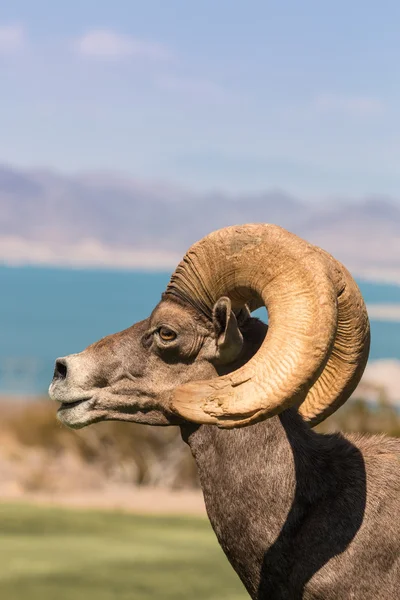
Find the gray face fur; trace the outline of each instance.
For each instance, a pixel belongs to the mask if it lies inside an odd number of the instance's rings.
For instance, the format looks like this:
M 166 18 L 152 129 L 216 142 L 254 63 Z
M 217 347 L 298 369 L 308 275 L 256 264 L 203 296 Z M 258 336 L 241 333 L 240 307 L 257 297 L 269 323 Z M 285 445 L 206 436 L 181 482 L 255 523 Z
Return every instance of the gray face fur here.
M 190 381 L 213 378 L 237 367 L 240 359 L 245 360 L 248 353 L 235 315 L 232 311 L 229 299 L 223 297 L 215 304 L 212 321 L 201 316 L 193 309 L 170 300 L 162 300 L 154 310 L 149 318 L 123 331 L 100 340 L 78 354 L 71 355 L 57 360 L 53 379 L 49 391 L 51 398 L 61 403 L 58 413 L 59 420 L 72 428 L 79 428 L 101 420 L 123 420 L 155 425 L 176 425 L 183 421 L 170 410 L 172 395 L 176 387 Z M 246 328 L 252 320 L 244 309 L 238 316 L 240 326 Z

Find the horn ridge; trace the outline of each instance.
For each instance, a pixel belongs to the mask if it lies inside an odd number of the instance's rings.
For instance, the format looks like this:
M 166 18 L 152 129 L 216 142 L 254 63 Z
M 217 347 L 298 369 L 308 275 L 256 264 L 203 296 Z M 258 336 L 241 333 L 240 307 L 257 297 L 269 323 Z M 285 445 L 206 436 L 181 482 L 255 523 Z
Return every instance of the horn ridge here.
M 291 406 L 298 406 L 301 413 L 312 425 L 326 417 L 345 401 L 359 380 L 364 369 L 369 347 L 369 323 L 362 297 L 355 283 L 345 268 L 327 253 L 275 225 L 263 224 L 251 224 L 226 228 L 212 233 L 192 246 L 172 276 L 165 294 L 179 297 L 208 316 L 219 297 L 228 295 L 235 309 L 247 304 L 252 309 L 265 304 L 269 314 L 269 332 L 258 352 L 242 367 L 234 372 L 210 381 L 191 382 L 176 389 L 172 408 L 183 417 L 199 423 L 215 423 L 223 428 L 245 425 L 272 416 Z

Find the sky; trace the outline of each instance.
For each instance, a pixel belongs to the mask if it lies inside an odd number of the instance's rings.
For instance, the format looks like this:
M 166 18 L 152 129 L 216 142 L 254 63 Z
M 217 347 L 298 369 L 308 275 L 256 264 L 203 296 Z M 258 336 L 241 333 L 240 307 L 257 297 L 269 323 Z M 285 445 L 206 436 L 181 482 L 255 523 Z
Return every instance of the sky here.
M 400 198 L 400 38 L 399 34 L 400 4 L 397 0 L 374 1 L 364 0 L 325 2 L 318 0 L 140 0 L 71 0 L 57 3 L 52 0 L 14 0 L 0 5 L 0 162 L 13 166 L 49 168 L 64 172 L 101 171 L 121 172 L 142 180 L 173 182 L 194 190 L 256 191 L 279 188 L 305 198 L 357 197 L 379 194 Z

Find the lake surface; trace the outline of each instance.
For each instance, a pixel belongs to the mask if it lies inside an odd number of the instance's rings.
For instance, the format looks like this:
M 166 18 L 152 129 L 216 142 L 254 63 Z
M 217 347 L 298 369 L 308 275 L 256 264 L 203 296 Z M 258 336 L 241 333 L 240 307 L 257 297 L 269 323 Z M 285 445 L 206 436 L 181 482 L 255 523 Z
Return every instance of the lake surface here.
M 99 338 L 127 327 L 137 321 L 147 317 L 159 299 L 169 280 L 170 273 L 58 269 L 52 268 L 20 267 L 15 268 L 0 266 L 0 392 L 16 394 L 45 394 L 51 379 L 55 357 L 79 351 Z M 400 359 L 400 322 L 393 322 L 372 320 L 371 360 L 389 358 Z M 400 286 L 358 281 L 367 303 L 400 304 Z

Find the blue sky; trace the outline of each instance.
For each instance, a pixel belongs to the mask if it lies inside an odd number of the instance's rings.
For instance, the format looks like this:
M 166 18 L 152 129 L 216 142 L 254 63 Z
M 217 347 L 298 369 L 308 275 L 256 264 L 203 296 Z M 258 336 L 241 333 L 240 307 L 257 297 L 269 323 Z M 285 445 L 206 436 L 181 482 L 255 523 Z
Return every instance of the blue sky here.
M 301 0 L 258 1 L 212 0 L 113 0 L 71 0 L 67 3 L 41 0 L 14 0 L 0 6 L 0 160 L 10 165 L 48 167 L 68 172 L 103 169 L 128 173 L 136 178 L 176 182 L 194 190 L 219 189 L 237 191 L 281 188 L 304 198 L 326 198 L 335 195 L 357 197 L 375 192 L 400 197 L 400 35 L 400 3 L 390 0 L 383 3 L 356 0 L 328 2 Z

